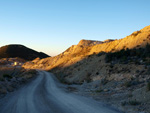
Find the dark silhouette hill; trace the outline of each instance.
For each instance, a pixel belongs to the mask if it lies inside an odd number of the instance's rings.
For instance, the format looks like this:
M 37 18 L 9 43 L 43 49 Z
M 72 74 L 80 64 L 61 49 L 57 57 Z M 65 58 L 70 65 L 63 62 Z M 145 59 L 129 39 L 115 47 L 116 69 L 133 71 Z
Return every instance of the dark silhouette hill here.
M 44 58 L 49 57 L 48 55 L 42 52 L 38 52 L 32 49 L 26 47 L 22 45 L 12 44 L 10 45 L 8 45 L 0 47 L 0 58 L 12 58 L 17 57 L 21 58 L 25 60 L 32 60 L 38 57 L 40 58 Z

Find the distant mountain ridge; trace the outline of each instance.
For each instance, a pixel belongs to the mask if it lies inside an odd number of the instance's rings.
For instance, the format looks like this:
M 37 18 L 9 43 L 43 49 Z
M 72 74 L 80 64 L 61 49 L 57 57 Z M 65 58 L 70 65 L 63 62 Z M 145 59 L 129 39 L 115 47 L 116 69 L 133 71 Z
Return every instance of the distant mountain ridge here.
M 38 57 L 41 58 L 45 58 L 50 56 L 42 52 L 38 52 L 32 49 L 28 48 L 23 45 L 13 44 L 10 45 L 8 45 L 0 47 L 0 58 L 12 58 L 17 57 L 21 58 L 25 60 L 32 60 Z

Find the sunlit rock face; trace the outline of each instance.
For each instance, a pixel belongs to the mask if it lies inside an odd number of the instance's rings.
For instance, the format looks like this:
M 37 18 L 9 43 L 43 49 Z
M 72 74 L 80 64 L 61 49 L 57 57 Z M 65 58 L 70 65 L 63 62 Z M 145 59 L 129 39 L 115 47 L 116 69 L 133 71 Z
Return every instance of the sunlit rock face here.
M 78 46 L 91 46 L 103 43 L 102 41 L 89 40 L 83 40 L 85 39 L 81 40 L 78 44 Z
M 31 62 L 29 62 L 25 64 L 24 65 L 25 68 L 38 68 L 42 69 L 49 70 L 53 69 L 57 67 L 65 68 L 67 66 L 72 65 L 80 61 L 81 61 L 87 57 L 94 54 L 98 54 L 101 52 L 106 52 L 104 53 L 110 52 L 121 51 L 119 50 L 125 49 L 142 48 L 146 46 L 148 44 L 150 44 L 150 26 L 147 26 L 141 30 L 133 32 L 132 34 L 122 39 L 116 40 L 109 39 L 104 41 L 85 40 L 81 40 L 77 45 L 73 45 L 65 51 L 57 56 L 43 59 L 37 59 Z

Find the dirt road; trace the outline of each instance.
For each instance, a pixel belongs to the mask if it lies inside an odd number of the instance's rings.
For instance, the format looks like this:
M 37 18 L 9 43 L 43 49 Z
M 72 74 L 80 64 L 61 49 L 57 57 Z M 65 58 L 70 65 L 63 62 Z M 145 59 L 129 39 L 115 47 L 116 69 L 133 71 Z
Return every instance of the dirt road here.
M 62 88 L 58 87 L 58 82 L 51 76 L 53 75 L 49 73 L 44 71 L 39 71 L 39 74 L 36 79 L 35 79 L 31 82 L 27 84 L 23 87 L 19 89 L 19 90 L 9 94 L 4 98 L 0 100 L 0 113 L 119 113 L 119 112 L 92 99 L 80 96 L 70 93 L 65 92 Z

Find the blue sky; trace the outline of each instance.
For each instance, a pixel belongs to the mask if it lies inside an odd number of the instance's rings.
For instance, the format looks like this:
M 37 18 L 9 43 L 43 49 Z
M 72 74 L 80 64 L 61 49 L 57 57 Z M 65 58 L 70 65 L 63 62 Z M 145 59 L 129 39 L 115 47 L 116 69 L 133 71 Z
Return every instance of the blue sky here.
M 82 39 L 98 40 L 102 41 L 106 39 L 119 39 L 131 34 L 134 31 L 139 30 L 146 26 L 150 25 L 150 6 L 149 8 L 150 0 L 0 0 L 0 46 L 11 44 L 22 44 L 38 51 L 42 51 L 48 54 L 53 56 L 58 54 L 62 52 L 69 47 L 78 43 Z

